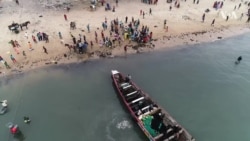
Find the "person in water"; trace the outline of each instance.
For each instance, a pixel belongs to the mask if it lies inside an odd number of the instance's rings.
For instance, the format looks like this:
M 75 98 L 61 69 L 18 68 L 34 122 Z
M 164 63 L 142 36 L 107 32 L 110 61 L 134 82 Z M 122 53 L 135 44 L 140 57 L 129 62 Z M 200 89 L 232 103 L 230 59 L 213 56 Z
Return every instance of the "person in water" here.
M 131 78 L 132 78 L 130 74 L 129 73 L 126 77 L 126 81 L 125 79 L 126 82 L 130 82 Z
M 20 131 L 19 127 L 17 126 L 19 125 L 10 125 L 9 128 L 10 128 L 10 132 L 14 135 L 18 134 Z
M 25 116 L 24 117 L 24 123 L 29 124 L 31 121 L 29 117 Z
M 235 64 L 239 64 L 242 59 L 242 56 L 239 56 L 236 61 Z
M 0 102 L 0 104 L 1 102 L 3 107 L 7 107 L 7 100 L 4 100 Z
M 11 124 L 9 127 L 11 135 L 12 133 L 15 139 L 16 138 L 21 141 L 25 140 L 24 139 L 24 136 L 20 129 L 19 130 L 19 126 L 16 124 L 17 125 Z

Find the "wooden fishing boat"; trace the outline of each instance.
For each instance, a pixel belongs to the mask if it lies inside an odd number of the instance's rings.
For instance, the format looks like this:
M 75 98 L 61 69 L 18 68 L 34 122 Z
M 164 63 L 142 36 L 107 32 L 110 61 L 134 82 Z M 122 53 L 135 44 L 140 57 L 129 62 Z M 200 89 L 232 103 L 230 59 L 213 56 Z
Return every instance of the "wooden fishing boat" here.
M 170 114 L 158 105 L 150 98 L 148 94 L 144 92 L 133 82 L 132 82 L 130 78 L 125 76 L 116 70 L 111 70 L 111 74 L 114 86 L 121 100 L 124 104 L 141 129 L 150 141 L 195 141 L 195 139 L 179 124 L 170 116 Z

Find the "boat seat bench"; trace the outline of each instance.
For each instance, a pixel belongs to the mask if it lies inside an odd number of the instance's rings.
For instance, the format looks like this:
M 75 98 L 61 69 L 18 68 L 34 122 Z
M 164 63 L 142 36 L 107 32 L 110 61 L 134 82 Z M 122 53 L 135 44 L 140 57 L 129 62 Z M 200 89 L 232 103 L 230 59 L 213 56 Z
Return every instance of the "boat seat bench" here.
M 141 97 L 137 99 L 132 101 L 130 104 L 138 102 L 144 99 L 144 97 Z
M 137 93 L 137 91 L 133 91 L 135 92 L 132 92 L 126 95 L 126 96 L 130 96 L 136 93 Z
M 123 87 L 127 85 L 129 85 L 129 83 L 121 83 L 120 86 Z
M 123 89 L 124 90 L 132 86 L 133 85 L 129 85 L 122 87 Z
M 141 109 L 143 111 L 151 107 L 150 106 L 150 105 L 146 106 L 145 107 Z
M 126 101 L 130 103 L 131 102 L 141 97 L 140 95 L 133 95 L 129 97 L 125 97 Z

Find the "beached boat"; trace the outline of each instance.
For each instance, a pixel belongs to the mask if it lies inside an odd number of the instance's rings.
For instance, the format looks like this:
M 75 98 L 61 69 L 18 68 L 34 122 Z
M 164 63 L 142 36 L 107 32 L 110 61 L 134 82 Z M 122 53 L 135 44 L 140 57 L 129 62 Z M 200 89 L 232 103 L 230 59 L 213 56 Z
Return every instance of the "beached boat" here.
M 150 98 L 148 94 L 142 91 L 136 84 L 131 81 L 129 77 L 126 77 L 122 74 L 116 70 L 111 71 L 114 86 L 121 100 L 124 104 L 141 129 L 150 141 L 195 141 L 195 139 L 179 124 L 170 116 L 170 114 L 158 105 Z

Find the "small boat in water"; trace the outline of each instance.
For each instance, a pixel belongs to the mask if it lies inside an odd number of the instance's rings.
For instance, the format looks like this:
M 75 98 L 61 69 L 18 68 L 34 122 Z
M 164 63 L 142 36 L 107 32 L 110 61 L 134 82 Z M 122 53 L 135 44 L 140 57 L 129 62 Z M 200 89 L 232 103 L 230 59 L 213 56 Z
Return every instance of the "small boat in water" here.
M 170 114 L 158 105 L 150 98 L 148 94 L 144 92 L 134 83 L 133 83 L 129 77 L 126 77 L 121 73 L 116 70 L 111 70 L 111 74 L 115 89 L 116 89 L 119 96 L 121 100 L 124 104 L 130 113 L 141 129 L 150 141 L 195 141 L 195 139 L 179 124 L 170 116 Z

